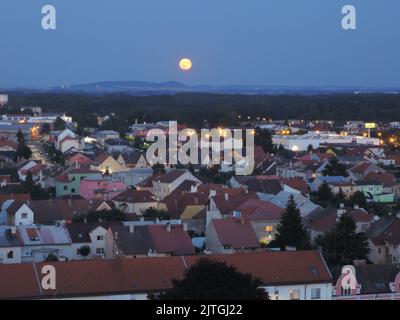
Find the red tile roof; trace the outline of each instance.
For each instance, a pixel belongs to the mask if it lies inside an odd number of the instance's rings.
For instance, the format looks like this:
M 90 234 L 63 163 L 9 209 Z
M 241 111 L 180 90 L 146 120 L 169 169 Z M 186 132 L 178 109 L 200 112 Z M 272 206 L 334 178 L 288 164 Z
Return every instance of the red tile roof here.
M 34 166 L 29 169 L 25 169 L 21 170 L 21 174 L 24 175 L 26 175 L 28 172 L 29 170 L 32 174 L 33 175 L 37 175 L 41 171 L 47 167 L 46 165 L 42 164 L 38 163 L 40 164 L 38 164 Z
M 366 162 L 359 164 L 352 168 L 351 169 L 352 172 L 360 173 L 364 173 L 371 165 L 371 163 L 367 162 Z
M 309 194 L 309 190 L 306 183 L 303 179 L 291 178 L 293 179 L 284 179 L 282 182 L 282 184 L 286 185 L 305 194 Z
M 94 162 L 95 165 L 101 165 L 104 161 L 110 157 L 112 157 L 111 155 L 104 153 L 100 154 L 99 154 L 96 158 Z
M 28 264 L 0 264 L 0 299 L 8 299 L 46 298 L 95 296 L 117 294 L 147 293 L 163 291 L 172 288 L 172 279 L 182 279 L 187 268 L 195 264 L 202 256 L 171 257 L 134 259 L 72 261 L 68 262 L 51 262 Z M 264 286 L 324 283 L 332 283 L 332 278 L 320 253 L 316 251 L 270 252 L 244 253 L 228 255 L 211 255 L 207 257 L 235 266 L 240 272 L 249 273 L 261 280 Z M 57 284 L 57 290 L 42 290 L 40 283 L 43 276 L 41 272 L 43 265 L 52 265 L 56 270 Z M 38 281 L 36 275 L 40 275 Z
M 384 173 L 370 172 L 365 178 L 366 181 L 375 181 L 383 183 L 384 187 L 391 187 L 395 185 L 396 183 L 396 178 L 393 174 L 389 173 Z
M 386 217 L 380 219 L 373 224 L 372 225 L 367 232 L 368 238 L 376 245 L 383 245 L 387 242 L 393 245 L 400 245 L 400 219 L 396 217 Z
M 181 176 L 189 171 L 181 169 L 174 169 L 176 170 L 172 170 L 160 176 L 157 180 L 158 181 L 162 183 L 171 183 L 173 182 Z
M 70 180 L 67 173 L 65 173 L 60 175 L 59 175 L 55 177 L 55 181 L 63 183 L 69 183 L 70 181 Z
M 337 209 L 331 209 L 328 214 L 315 220 L 310 222 L 311 229 L 318 231 L 325 232 L 329 231 L 333 229 L 337 222 L 338 216 Z M 345 214 L 350 216 L 354 221 L 355 223 L 370 222 L 373 217 L 369 213 L 362 209 L 348 209 Z
M 15 200 L 21 202 L 25 202 L 31 200 L 31 198 L 30 194 L 26 193 L 20 194 L 11 193 L 13 194 L 0 194 L 0 203 L 2 203 L 8 200 Z
M 121 202 L 136 203 L 152 202 L 156 201 L 154 196 L 148 191 L 141 191 L 132 189 L 128 189 L 120 194 L 113 198 L 113 201 Z
M 169 253 L 176 255 L 182 255 L 193 254 L 195 251 L 191 239 L 186 231 L 184 231 L 182 225 L 170 225 L 171 230 L 167 232 L 167 226 L 163 225 L 149 225 L 148 230 L 155 246 L 156 252 Z
M 12 141 L 1 139 L 0 140 L 0 148 L 5 147 L 9 147 L 15 150 L 17 149 L 18 145 L 18 144 Z
M 265 201 L 258 199 L 250 199 L 238 207 L 237 206 L 236 211 L 240 211 L 246 219 L 251 220 L 272 220 L 270 221 L 280 220 L 281 216 L 283 212 L 283 209 L 277 206 L 270 202 Z
M 255 192 L 249 192 L 246 194 L 240 194 L 232 196 L 228 194 L 226 198 L 225 194 L 212 197 L 213 200 L 221 214 L 229 214 L 242 204 L 249 200 L 250 199 L 258 199 L 258 198 Z
M 258 239 L 252 227 L 249 223 L 245 221 L 243 222 L 238 219 L 230 218 L 232 219 L 213 219 L 212 222 L 217 234 L 220 241 L 222 245 L 228 245 L 235 249 L 249 248 L 253 249 L 261 247 Z

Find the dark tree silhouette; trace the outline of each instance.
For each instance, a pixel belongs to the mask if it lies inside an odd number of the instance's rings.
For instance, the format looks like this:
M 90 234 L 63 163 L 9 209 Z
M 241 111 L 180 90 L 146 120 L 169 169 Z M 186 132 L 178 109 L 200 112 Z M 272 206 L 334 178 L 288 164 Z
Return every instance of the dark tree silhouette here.
M 271 247 L 279 247 L 283 250 L 288 246 L 292 246 L 299 250 L 307 249 L 311 249 L 311 246 L 308 235 L 304 227 L 301 215 L 293 196 L 291 195 L 285 210 L 281 217 L 280 223 L 277 227 L 277 233 L 274 240 L 270 244 Z
M 339 221 L 331 232 L 328 232 L 323 235 L 319 235 L 315 240 L 316 244 L 322 248 L 322 252 L 327 262 L 330 266 L 339 265 L 352 264 L 354 259 L 366 259 L 370 250 L 367 237 L 364 233 L 356 233 L 356 224 L 350 216 L 345 214 L 341 216 Z
M 325 168 L 323 171 L 323 175 L 326 176 L 341 176 L 348 177 L 348 173 L 346 168 L 343 164 L 339 163 L 338 159 L 336 158 L 332 158 L 329 163 Z
M 252 275 L 240 273 L 235 267 L 226 265 L 226 263 L 213 260 L 206 258 L 201 259 L 186 272 L 183 280 L 173 280 L 173 288 L 159 297 L 163 300 L 265 300 L 268 298 L 264 289 L 260 288 L 262 284 L 260 280 L 256 279 Z

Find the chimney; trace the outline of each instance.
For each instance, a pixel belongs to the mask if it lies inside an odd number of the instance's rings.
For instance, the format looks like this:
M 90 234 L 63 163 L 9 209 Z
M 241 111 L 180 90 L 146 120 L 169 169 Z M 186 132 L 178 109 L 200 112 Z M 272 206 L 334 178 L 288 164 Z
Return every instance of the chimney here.
M 187 232 L 188 230 L 188 223 L 184 222 L 186 223 L 183 223 L 183 231 Z
M 346 213 L 346 210 L 343 205 L 343 208 L 337 210 L 337 222 L 338 222 L 342 215 Z
M 132 224 L 130 224 L 129 227 L 129 233 L 134 233 L 135 230 L 135 226 Z
M 198 185 L 196 184 L 197 185 L 192 186 L 194 185 L 191 186 L 191 193 L 196 193 L 197 191 L 197 189 Z
M 216 196 L 216 190 L 212 190 L 211 188 L 209 197 L 212 198 L 210 197 Z
M 166 228 L 167 232 L 171 232 L 171 224 L 169 223 L 167 223 Z
M 17 226 L 12 226 L 11 229 L 11 233 L 12 235 L 16 235 L 17 228 L 15 227 Z
M 87 218 L 85 216 L 84 221 L 84 223 L 87 223 Z
M 227 193 L 223 194 L 225 195 L 225 200 L 228 201 L 229 199 L 229 194 Z

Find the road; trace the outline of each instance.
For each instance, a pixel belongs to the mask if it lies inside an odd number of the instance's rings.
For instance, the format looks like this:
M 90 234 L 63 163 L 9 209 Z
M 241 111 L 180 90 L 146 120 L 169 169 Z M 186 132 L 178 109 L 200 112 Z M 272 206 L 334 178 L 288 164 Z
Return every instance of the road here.
M 35 160 L 41 160 L 43 164 L 47 164 L 49 163 L 48 158 L 47 160 L 44 150 L 43 152 L 43 148 L 40 142 L 33 141 L 27 145 L 31 150 L 32 152 L 32 159 Z

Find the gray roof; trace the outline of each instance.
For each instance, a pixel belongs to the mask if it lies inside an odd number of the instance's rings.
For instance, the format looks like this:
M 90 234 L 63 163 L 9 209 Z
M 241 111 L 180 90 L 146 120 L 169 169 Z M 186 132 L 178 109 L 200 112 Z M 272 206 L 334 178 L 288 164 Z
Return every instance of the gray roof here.
M 114 237 L 117 231 L 118 235 L 116 242 L 118 247 L 124 255 L 138 255 L 147 254 L 151 250 L 155 251 L 155 246 L 153 242 L 149 232 L 147 226 L 134 226 L 134 232 L 129 232 L 129 226 L 116 225 L 111 227 Z
M 12 235 L 10 227 L 2 226 L 0 226 L 0 247 L 15 247 L 20 246 L 20 245 L 15 235 Z

